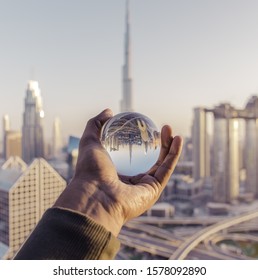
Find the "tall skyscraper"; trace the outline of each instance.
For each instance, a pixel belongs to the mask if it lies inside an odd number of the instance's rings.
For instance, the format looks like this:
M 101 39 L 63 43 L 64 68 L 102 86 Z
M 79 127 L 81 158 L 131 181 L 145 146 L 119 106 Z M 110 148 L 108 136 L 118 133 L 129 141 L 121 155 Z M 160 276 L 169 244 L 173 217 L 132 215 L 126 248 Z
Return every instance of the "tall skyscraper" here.
M 243 189 L 240 190 L 240 183 L 245 180 L 245 191 L 248 196 L 258 198 L 258 172 L 257 174 L 258 163 L 258 96 L 251 96 L 247 103 L 245 108 L 241 109 L 236 108 L 228 103 L 223 103 L 213 108 L 198 108 L 194 110 L 193 134 L 194 168 L 194 180 L 207 176 L 208 172 L 205 172 L 208 161 L 208 157 L 204 153 L 211 153 L 206 148 L 206 125 L 207 113 L 213 114 L 214 118 L 213 142 L 212 147 L 212 162 L 213 192 L 213 199 L 217 202 L 230 202 L 236 200 L 240 194 L 243 194 Z
M 53 126 L 53 155 L 54 157 L 58 157 L 60 155 L 62 148 L 62 142 L 61 127 L 59 118 L 55 118 Z
M 194 163 L 193 172 L 193 176 L 195 181 L 208 177 L 210 174 L 210 158 L 208 138 L 207 131 L 207 122 L 206 109 L 204 108 L 195 108 L 194 111 L 194 117 L 192 133 L 194 134 L 192 135 L 193 141 L 193 159 Z
M 0 249 L 0 259 L 10 259 L 12 258 L 38 222 L 47 208 L 51 207 L 57 198 L 66 186 L 66 182 L 44 159 L 40 158 L 36 159 L 28 166 L 19 158 L 9 158 L 0 170 Z
M 240 174 L 239 159 L 239 118 L 242 117 L 242 111 L 236 109 L 229 104 L 221 104 L 213 109 L 203 108 L 195 108 L 194 111 L 193 134 L 193 159 L 194 163 L 193 176 L 195 181 L 204 178 L 210 177 L 211 174 L 210 169 L 211 162 L 210 153 L 210 145 L 207 130 L 207 114 L 212 113 L 214 117 L 213 142 L 212 164 L 213 190 L 213 200 L 216 202 L 230 202 L 238 198 L 239 192 L 239 178 Z
M 258 96 L 252 96 L 249 100 L 247 104 L 245 109 L 248 113 L 248 117 L 246 120 L 246 128 L 245 132 L 246 140 L 245 151 L 245 155 L 246 179 L 246 185 L 247 191 L 253 193 L 258 198 L 258 174 L 257 170 L 258 166 Z
M 213 193 L 213 197 L 214 201 L 219 202 L 230 202 L 238 198 L 239 192 L 239 127 L 236 110 L 229 104 L 222 104 L 219 106 L 215 107 L 214 112 L 215 121 L 214 122 L 214 165 L 215 171 Z
M 2 142 L 3 146 L 2 145 L 3 149 L 3 157 L 6 158 L 6 134 L 9 130 L 10 132 L 10 122 L 9 115 L 5 114 L 3 117 L 3 144 Z
M 10 129 L 10 120 L 9 115 L 5 114 L 3 117 L 3 128 L 4 132 L 7 131 L 11 130 Z
M 131 52 L 130 31 L 130 25 L 129 4 L 129 0 L 127 0 L 126 3 L 126 10 L 125 39 L 125 47 L 124 60 L 124 64 L 122 70 L 122 77 L 123 75 L 122 82 L 122 88 L 123 94 L 121 102 L 121 112 L 132 111 L 133 111 L 133 105 L 132 88 L 131 67 Z
M 42 100 L 40 91 L 39 86 L 37 81 L 29 81 L 26 92 L 25 103 L 25 109 L 23 115 L 22 140 L 22 154 L 23 160 L 27 163 L 31 162 L 35 158 L 40 157 L 44 157 L 44 149 L 43 128 L 43 124 L 44 112 L 42 106 Z

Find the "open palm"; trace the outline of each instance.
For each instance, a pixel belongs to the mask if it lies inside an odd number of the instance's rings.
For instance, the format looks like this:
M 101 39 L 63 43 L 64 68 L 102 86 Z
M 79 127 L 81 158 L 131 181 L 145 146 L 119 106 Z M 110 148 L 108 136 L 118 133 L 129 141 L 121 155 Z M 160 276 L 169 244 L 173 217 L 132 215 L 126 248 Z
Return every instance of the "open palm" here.
M 104 226 L 115 235 L 118 235 L 123 224 L 130 219 L 140 215 L 149 208 L 156 202 L 167 183 L 175 167 L 181 152 L 182 146 L 182 141 L 181 137 L 172 137 L 172 131 L 170 126 L 163 126 L 161 133 L 161 149 L 158 161 L 148 172 L 134 176 L 119 176 L 106 150 L 104 149 L 99 140 L 101 128 L 106 121 L 112 116 L 112 112 L 108 108 L 97 116 L 89 121 L 83 134 L 80 142 L 78 159 L 75 174 L 71 182 L 56 203 L 56 206 L 67 207 L 85 214 Z

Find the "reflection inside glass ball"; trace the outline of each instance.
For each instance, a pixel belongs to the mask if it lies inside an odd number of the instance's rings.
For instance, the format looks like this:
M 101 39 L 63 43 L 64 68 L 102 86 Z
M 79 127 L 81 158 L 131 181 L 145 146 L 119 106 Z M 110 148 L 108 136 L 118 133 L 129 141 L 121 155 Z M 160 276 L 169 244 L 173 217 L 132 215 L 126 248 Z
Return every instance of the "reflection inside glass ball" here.
M 128 175 L 130 176 L 146 172 L 154 165 L 158 158 L 161 144 L 160 133 L 150 118 L 138 113 L 127 112 L 125 113 L 121 113 L 116 115 L 106 122 L 102 128 L 100 137 L 102 144 L 106 149 L 110 156 L 119 175 Z

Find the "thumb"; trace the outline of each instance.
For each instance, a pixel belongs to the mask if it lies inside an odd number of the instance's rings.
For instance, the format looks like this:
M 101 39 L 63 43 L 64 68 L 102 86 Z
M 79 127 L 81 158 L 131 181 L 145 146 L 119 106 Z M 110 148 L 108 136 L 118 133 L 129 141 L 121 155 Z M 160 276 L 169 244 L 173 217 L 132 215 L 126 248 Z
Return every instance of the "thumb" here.
M 85 129 L 80 141 L 80 146 L 85 144 L 85 142 L 90 143 L 88 142 L 95 141 L 93 142 L 99 141 L 100 133 L 102 127 L 106 121 L 110 119 L 113 115 L 113 113 L 110 109 L 106 109 L 96 116 L 92 118 L 88 121 Z

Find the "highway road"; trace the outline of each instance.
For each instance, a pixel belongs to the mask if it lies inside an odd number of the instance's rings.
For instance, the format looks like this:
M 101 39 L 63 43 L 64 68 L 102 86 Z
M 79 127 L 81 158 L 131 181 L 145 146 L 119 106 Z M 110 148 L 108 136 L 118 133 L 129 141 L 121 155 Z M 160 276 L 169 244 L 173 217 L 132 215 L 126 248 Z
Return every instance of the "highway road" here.
M 211 235 L 219 232 L 220 231 L 241 223 L 257 218 L 258 218 L 258 210 L 254 210 L 249 212 L 236 216 L 224 219 L 219 222 L 205 228 L 201 230 L 189 238 L 184 241 L 171 256 L 170 259 L 179 260 L 185 259 L 192 250 L 203 241 Z
M 213 259 L 253 259 L 246 256 L 236 248 L 228 246 L 218 246 L 218 242 L 227 239 L 236 239 L 241 237 L 242 239 L 258 242 L 257 237 L 253 237 L 247 233 L 253 230 L 258 230 L 257 220 L 258 216 L 258 211 L 256 210 L 247 213 L 228 218 L 222 217 L 214 217 L 210 220 L 206 216 L 202 222 L 202 217 L 194 218 L 194 225 L 198 225 L 198 227 L 194 226 L 192 221 L 190 222 L 191 228 L 182 226 L 179 230 L 175 229 L 175 225 L 188 225 L 185 222 L 191 219 L 179 218 L 165 219 L 154 217 L 143 217 L 135 219 L 127 223 L 122 230 L 119 237 L 123 245 L 142 251 L 168 259 Z M 166 226 L 171 225 L 171 230 L 164 229 L 159 227 L 160 221 L 163 225 L 164 219 Z M 125 259 L 126 255 L 121 252 L 117 259 Z M 210 225 L 213 221 L 213 225 L 203 228 L 201 224 L 207 224 L 208 220 Z M 147 221 L 152 224 L 147 224 Z M 200 225 L 202 229 L 200 231 Z

